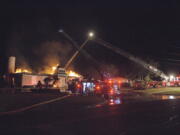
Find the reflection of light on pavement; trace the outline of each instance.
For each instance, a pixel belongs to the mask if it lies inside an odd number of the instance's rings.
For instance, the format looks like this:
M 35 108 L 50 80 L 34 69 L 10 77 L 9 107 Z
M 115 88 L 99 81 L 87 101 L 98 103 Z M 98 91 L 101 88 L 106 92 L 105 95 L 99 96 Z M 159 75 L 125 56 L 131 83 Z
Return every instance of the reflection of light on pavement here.
M 110 99 L 109 105 L 114 105 L 114 100 L 112 99 Z
M 116 104 L 121 104 L 121 102 L 120 98 L 118 98 L 114 101 L 115 103 Z
M 101 107 L 102 105 L 101 104 L 97 104 L 96 107 Z
M 171 95 L 170 97 L 169 95 L 169 99 L 175 99 L 175 97 Z
M 114 103 L 112 102 L 110 102 L 109 105 L 114 105 Z
M 163 95 L 162 98 L 164 100 L 166 100 L 170 98 L 166 95 Z
M 112 102 L 110 102 L 109 105 L 114 105 L 114 103 Z
M 162 98 L 164 100 L 172 99 L 176 99 L 176 97 L 172 95 L 168 96 L 170 95 L 163 95 Z
M 113 99 L 110 99 L 109 101 L 109 105 L 121 104 L 122 103 L 120 99 L 121 98 L 117 98 Z

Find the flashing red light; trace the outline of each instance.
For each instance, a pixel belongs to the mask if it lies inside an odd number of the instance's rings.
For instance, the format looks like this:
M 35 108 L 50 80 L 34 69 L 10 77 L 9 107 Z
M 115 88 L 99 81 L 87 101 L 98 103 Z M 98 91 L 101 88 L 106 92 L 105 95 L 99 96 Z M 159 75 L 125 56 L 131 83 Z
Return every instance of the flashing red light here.
M 77 84 L 77 88 L 80 88 L 82 86 L 79 84 Z
M 119 85 L 121 82 L 122 81 L 118 81 Z
M 96 90 L 100 90 L 100 86 L 96 86 Z
M 110 94 L 113 94 L 115 92 L 112 90 L 110 90 Z
M 107 82 L 111 84 L 112 82 L 112 80 L 110 80 Z

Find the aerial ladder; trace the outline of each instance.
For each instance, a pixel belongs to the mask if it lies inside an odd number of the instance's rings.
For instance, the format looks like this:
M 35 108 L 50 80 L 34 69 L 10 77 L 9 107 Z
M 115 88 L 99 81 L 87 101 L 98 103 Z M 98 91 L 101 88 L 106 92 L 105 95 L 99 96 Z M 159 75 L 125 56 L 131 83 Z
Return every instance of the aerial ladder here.
M 70 35 L 63 30 L 62 29 L 58 31 L 63 35 L 64 35 L 65 38 L 68 39 L 77 50 L 76 51 L 67 62 L 64 67 L 65 71 L 66 70 L 69 68 L 70 64 L 72 64 L 76 57 L 81 53 L 88 59 L 93 63 L 93 66 L 96 71 L 97 71 L 101 78 L 102 79 L 103 79 L 103 75 L 101 71 L 99 66 L 99 62 L 94 58 L 84 49 L 83 50 L 84 46 L 88 43 L 86 42 L 89 41 L 89 37 L 80 47 L 78 44 Z
M 133 55 L 117 47 L 116 47 L 109 43 L 101 39 L 96 39 L 92 40 L 107 48 L 118 54 L 119 54 L 128 59 L 140 65 L 144 68 L 158 76 L 164 79 L 167 79 L 167 77 L 165 73 L 162 73 L 164 72 L 160 70 L 153 66 L 149 64 L 143 60 L 137 57 L 136 57 Z
M 89 38 L 88 38 L 83 42 L 81 46 L 78 45 L 68 34 L 61 29 L 61 30 L 58 31 L 65 36 L 72 44 L 77 50 L 75 52 L 65 64 L 63 67 L 58 65 L 56 69 L 56 72 L 54 73 L 55 75 L 61 73 L 65 73 L 66 71 L 73 62 L 78 55 L 79 55 L 80 51 L 85 55 L 93 60 L 93 58 L 84 50 L 83 49 L 83 48 L 87 43 L 89 40 Z
M 126 58 L 138 64 L 147 70 L 156 75 L 162 78 L 162 79 L 166 79 L 168 78 L 166 74 L 162 71 L 158 69 L 152 65 L 151 65 L 140 58 L 136 57 L 133 55 L 115 46 L 114 46 L 111 44 L 101 39 L 97 38 L 95 38 L 93 33 L 91 32 L 88 37 L 83 44 L 79 47 L 78 47 L 76 43 L 77 50 L 78 49 L 68 61 L 65 65 L 64 69 L 66 70 L 81 51 L 83 52 L 82 50 L 83 48 L 89 41 L 93 41 L 99 44 L 100 45 L 105 47 L 111 50 L 116 53 L 121 55 Z M 73 41 L 72 38 L 71 40 Z

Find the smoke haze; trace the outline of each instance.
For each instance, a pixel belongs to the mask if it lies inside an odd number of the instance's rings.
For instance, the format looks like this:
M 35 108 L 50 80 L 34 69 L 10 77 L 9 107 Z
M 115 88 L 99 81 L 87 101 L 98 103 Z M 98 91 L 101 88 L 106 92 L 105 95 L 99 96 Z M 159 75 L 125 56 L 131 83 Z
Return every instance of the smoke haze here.
M 65 67 L 64 66 L 68 59 L 71 55 L 70 55 L 72 51 L 73 50 L 71 45 L 57 41 L 46 41 L 48 42 L 41 43 L 41 45 L 35 49 L 34 48 L 34 53 L 35 57 L 37 57 L 39 64 L 36 62 L 38 66 L 35 67 L 38 72 L 42 72 L 49 68 L 53 66 L 59 65 L 63 67 Z
M 21 26 L 17 25 L 14 29 L 9 38 L 8 47 L 7 52 L 8 56 L 15 56 L 16 58 L 16 68 L 22 68 L 27 69 L 33 72 L 38 73 L 46 72 L 47 70 L 53 66 L 59 65 L 63 67 L 74 51 L 72 45 L 66 40 L 58 33 L 52 32 L 51 31 L 49 35 L 47 35 L 40 33 L 35 33 L 36 31 L 32 34 L 29 34 L 29 27 L 25 28 Z M 39 30 L 41 28 L 38 28 L 38 32 Z M 44 25 L 43 28 L 45 27 Z

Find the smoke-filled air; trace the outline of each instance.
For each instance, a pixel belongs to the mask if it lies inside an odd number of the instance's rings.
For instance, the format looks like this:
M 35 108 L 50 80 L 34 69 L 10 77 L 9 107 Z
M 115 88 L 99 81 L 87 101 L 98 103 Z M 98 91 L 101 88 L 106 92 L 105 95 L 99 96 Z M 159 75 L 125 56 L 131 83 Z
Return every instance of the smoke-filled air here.
M 46 73 L 50 74 L 54 73 L 55 69 L 56 66 L 59 65 L 63 67 L 72 54 L 73 46 L 66 41 L 54 40 L 53 39 L 49 40 L 37 41 L 29 43 L 25 36 L 21 35 L 23 34 L 15 31 L 10 39 L 9 46 L 7 51 L 9 56 L 15 56 L 16 58 L 16 72 L 20 72 L 39 73 Z M 27 45 L 31 43 L 31 46 Z

